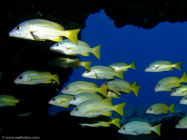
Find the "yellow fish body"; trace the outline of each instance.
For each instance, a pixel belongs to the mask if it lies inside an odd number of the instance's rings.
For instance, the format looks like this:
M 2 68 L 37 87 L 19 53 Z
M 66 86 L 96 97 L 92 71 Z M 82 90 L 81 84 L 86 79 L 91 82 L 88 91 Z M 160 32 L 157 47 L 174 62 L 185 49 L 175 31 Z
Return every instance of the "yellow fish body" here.
M 14 106 L 16 106 L 17 103 L 19 103 L 19 100 L 14 97 L 15 96 L 7 95 L 0 95 L 0 107 Z
M 173 89 L 171 88 L 180 87 L 182 82 L 187 82 L 187 77 L 186 73 L 184 73 L 181 79 L 177 77 L 168 77 L 161 79 L 158 83 L 155 88 L 155 92 L 164 91 L 170 91 Z
M 63 38 L 61 37 L 65 37 L 71 40 L 75 43 L 77 44 L 78 42 L 78 37 L 77 37 L 80 30 L 81 29 L 69 30 L 64 30 L 64 27 L 57 23 L 50 21 L 42 19 L 32 19 L 23 22 L 19 24 L 13 29 L 9 32 L 9 36 L 19 38 L 27 39 L 32 40 L 36 40 L 40 41 L 49 40 L 55 41 L 57 42 L 62 41 Z
M 55 57 L 55 58 L 49 61 L 49 64 L 59 67 L 68 68 L 79 68 L 79 66 L 83 66 L 86 70 L 90 71 L 90 65 L 93 63 L 89 61 L 82 61 L 77 57 L 73 58 L 61 57 Z
M 165 114 L 169 112 L 167 111 L 172 111 L 170 112 L 175 113 L 175 104 L 173 104 L 170 106 L 169 106 L 165 104 L 159 103 L 155 103 L 157 104 L 154 104 L 150 107 L 147 109 L 146 113 L 151 114 L 159 115 L 165 113 Z
M 106 85 L 108 85 L 108 89 L 111 91 L 116 92 L 114 93 L 120 94 L 120 92 L 127 93 L 131 93 L 129 92 L 133 91 L 137 98 L 139 96 L 139 92 L 140 86 L 137 86 L 137 82 L 135 80 L 134 84 L 132 84 L 126 81 L 119 79 L 113 79 L 115 80 L 110 80 L 104 83 Z
M 113 68 L 105 66 L 98 65 L 96 66 L 91 67 L 91 69 L 88 73 L 88 71 L 85 71 L 82 75 L 82 77 L 94 79 L 114 79 L 115 75 L 116 76 L 122 79 L 124 78 L 123 76 L 123 72 L 125 71 L 115 71 Z
M 136 63 L 137 62 L 134 62 L 130 64 L 124 63 L 114 63 L 110 65 L 108 65 L 116 70 L 114 71 L 128 71 L 129 68 L 136 69 L 136 65 L 135 67 Z
M 52 105 L 58 106 L 66 108 L 68 108 L 70 104 L 69 105 L 69 101 L 73 98 L 73 96 L 65 94 L 62 94 L 58 95 L 52 98 L 48 103 Z
M 65 94 L 76 95 L 82 92 L 94 93 L 98 92 L 102 94 L 102 95 L 106 97 L 107 91 L 108 86 L 106 86 L 98 87 L 95 83 L 84 81 L 77 81 L 73 82 L 69 84 L 60 91 Z
M 187 95 L 186 95 L 180 100 L 180 104 L 185 105 L 187 105 Z
M 151 134 L 151 131 L 153 131 L 159 135 L 160 135 L 160 132 L 161 124 L 155 125 L 157 126 L 152 126 L 151 124 L 147 122 L 137 121 L 133 121 L 129 122 L 123 125 L 118 131 L 118 133 L 120 133 L 130 135 L 134 135 L 147 134 Z
M 171 96 L 183 96 L 187 95 L 187 85 L 181 85 L 181 86 L 177 88 L 172 91 Z
M 116 118 L 118 119 L 115 119 L 111 121 L 107 122 L 109 121 L 100 121 L 96 123 L 89 124 L 85 123 L 81 123 L 80 125 L 84 127 L 84 126 L 93 127 L 110 127 L 111 124 L 113 124 L 119 128 L 120 126 L 120 119 Z
M 93 93 L 84 92 L 80 93 L 74 96 L 74 98 L 73 98 L 68 102 L 73 105 L 78 105 L 83 102 L 89 100 L 97 100 L 95 99 L 100 100 L 104 99 L 99 95 L 94 93 Z
M 59 81 L 59 79 L 58 74 L 53 74 L 49 72 L 42 71 L 28 70 L 26 71 L 25 71 L 18 76 L 14 81 L 15 84 L 31 85 L 44 84 L 53 84 L 55 83 L 60 84 Z
M 185 116 L 179 120 L 175 127 L 175 128 L 182 129 L 187 129 L 187 116 Z
M 182 62 L 179 62 L 174 64 L 170 61 L 155 61 L 149 65 L 145 70 L 145 72 L 157 72 L 170 71 L 174 69 L 172 68 L 175 68 L 179 70 L 182 70 L 181 66 Z
M 106 100 L 89 100 L 82 103 L 75 107 L 70 113 L 71 116 L 75 116 L 91 118 L 100 116 L 101 115 L 110 116 L 112 115 L 112 111 L 116 111 L 118 113 L 122 116 L 124 115 L 124 111 L 123 109 L 126 104 L 126 103 L 119 104 L 114 106 L 111 102 L 111 98 L 107 98 Z
M 73 56 L 76 55 L 89 56 L 89 53 L 91 53 L 95 55 L 99 60 L 100 58 L 100 48 L 101 46 L 99 45 L 95 47 L 91 48 L 89 44 L 83 41 L 79 40 L 78 39 L 78 43 L 76 44 L 70 40 L 66 39 L 60 42 L 58 42 L 50 47 L 50 50 L 53 51 L 64 54 Z

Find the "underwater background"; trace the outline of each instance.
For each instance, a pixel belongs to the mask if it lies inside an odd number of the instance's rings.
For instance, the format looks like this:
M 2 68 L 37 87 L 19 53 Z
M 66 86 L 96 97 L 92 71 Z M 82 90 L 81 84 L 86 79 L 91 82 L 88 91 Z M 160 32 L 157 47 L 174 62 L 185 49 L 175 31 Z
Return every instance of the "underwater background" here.
M 84 16 L 85 21 L 85 25 L 75 24 L 72 23 L 80 22 L 80 18 L 72 16 L 68 21 L 68 16 L 63 21 L 58 8 L 53 14 L 48 14 L 55 8 L 55 4 L 51 5 L 51 9 L 46 10 L 42 2 L 31 2 L 26 4 L 25 8 L 32 9 L 32 14 L 28 15 L 21 10 L 16 9 L 24 5 L 24 3 L 14 4 L 8 5 L 6 10 L 2 9 L 0 10 L 9 11 L 4 14 L 5 20 L 1 25 L 7 27 L 1 30 L 3 35 L 0 54 L 1 70 L 0 82 L 1 84 L 0 90 L 1 94 L 11 94 L 20 99 L 20 103 L 15 107 L 0 108 L 0 131 L 1 139 L 11 136 L 20 136 L 20 139 L 27 138 L 45 139 L 46 137 L 53 139 L 64 138 L 73 139 L 77 138 L 88 139 L 108 139 L 131 140 L 135 139 L 156 140 L 162 139 L 175 140 L 183 140 L 187 138 L 186 130 L 179 130 L 175 129 L 175 125 L 179 119 L 186 115 L 187 111 L 187 106 L 178 104 L 181 97 L 174 97 L 170 96 L 170 92 L 154 92 L 154 88 L 159 80 L 165 77 L 174 76 L 182 77 L 183 73 L 187 71 L 186 50 L 187 22 L 181 22 L 171 23 L 166 21 L 160 23 L 153 27 L 147 26 L 147 29 L 133 25 L 116 25 L 112 19 L 108 17 L 103 9 L 97 7 L 95 12 L 90 8 L 91 13 L 88 17 Z M 90 81 L 100 85 L 107 80 L 97 80 L 84 78 L 80 75 L 86 70 L 82 67 L 75 69 L 65 69 L 49 66 L 46 62 L 57 55 L 49 51 L 49 47 L 54 43 L 49 41 L 43 42 L 36 42 L 8 37 L 8 32 L 16 25 L 21 22 L 33 18 L 42 18 L 58 22 L 68 28 L 83 28 L 78 38 L 93 46 L 101 45 L 101 59 L 99 60 L 91 53 L 89 57 L 79 56 L 81 60 L 88 61 L 92 61 L 92 65 L 102 65 L 107 66 L 116 62 L 125 62 L 129 64 L 135 61 L 137 70 L 130 69 L 124 73 L 124 79 L 132 84 L 135 80 L 141 86 L 138 98 L 133 93 L 122 95 L 117 99 L 113 99 L 114 104 L 126 102 L 125 111 L 125 116 L 121 118 L 121 125 L 132 120 L 143 120 L 148 121 L 154 124 L 162 123 L 161 136 L 158 136 L 154 133 L 149 135 L 131 136 L 117 133 L 118 128 L 113 126 L 106 128 L 96 128 L 82 127 L 78 124 L 86 119 L 69 116 L 69 113 L 72 108 L 66 109 L 47 104 L 50 99 L 60 93 L 52 86 L 47 87 L 33 86 L 34 87 L 14 85 L 13 80 L 22 72 L 29 69 L 46 70 L 59 74 L 61 84 L 61 88 L 76 80 Z M 144 71 L 147 66 L 152 62 L 157 60 L 167 60 L 175 63 L 182 61 L 182 71 L 175 69 L 171 71 L 156 73 L 149 73 Z M 174 103 L 176 106 L 176 114 L 170 113 L 158 116 L 150 115 L 145 113 L 148 107 L 155 103 L 161 102 L 170 105 Z M 75 1 L 60 3 L 62 5 L 74 3 L 76 5 Z M 82 6 L 71 11 L 73 12 L 82 8 Z M 46 1 L 46 5 L 50 6 L 50 1 Z M 64 11 L 63 15 L 72 15 Z M 18 12 L 13 13 L 14 10 Z

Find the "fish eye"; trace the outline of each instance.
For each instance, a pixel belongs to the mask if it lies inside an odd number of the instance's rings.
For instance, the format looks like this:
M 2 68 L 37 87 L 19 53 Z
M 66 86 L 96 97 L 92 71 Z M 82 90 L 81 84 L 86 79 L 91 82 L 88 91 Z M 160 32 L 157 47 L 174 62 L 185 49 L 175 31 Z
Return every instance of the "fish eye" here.
M 59 43 L 57 43 L 56 46 L 59 46 Z
M 175 90 L 172 92 L 176 92 L 176 88 Z
M 78 111 L 78 108 L 76 108 L 75 111 Z
M 76 100 L 75 96 L 73 99 L 74 100 Z
M 187 97 L 184 97 L 185 100 L 187 100 Z
M 160 84 L 156 85 L 159 87 L 160 87 Z
M 16 30 L 20 30 L 21 28 L 22 27 L 18 26 L 17 25 Z
M 67 89 L 68 89 L 68 87 L 64 88 Z
M 52 101 L 55 101 L 55 98 L 53 98 Z
M 20 76 L 19 75 L 18 79 L 22 79 L 24 77 Z
M 152 109 L 153 108 L 148 109 L 151 111 Z

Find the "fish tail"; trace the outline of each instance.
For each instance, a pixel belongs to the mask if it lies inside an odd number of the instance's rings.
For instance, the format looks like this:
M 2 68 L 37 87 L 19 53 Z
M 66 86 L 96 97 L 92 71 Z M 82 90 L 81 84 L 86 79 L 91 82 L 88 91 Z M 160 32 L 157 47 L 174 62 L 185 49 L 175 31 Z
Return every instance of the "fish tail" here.
M 73 29 L 75 30 L 71 30 L 63 31 L 64 34 L 63 35 L 69 39 L 76 44 L 78 44 L 78 34 L 80 31 L 80 29 Z M 64 33 L 64 32 L 65 32 L 66 33 Z
M 185 71 L 181 79 L 181 82 L 187 82 L 187 76 Z
M 135 86 L 137 87 L 132 87 L 132 90 L 136 96 L 137 98 L 139 95 L 139 91 L 141 87 L 142 86 Z
M 172 104 L 169 108 L 169 110 L 173 113 L 175 113 L 175 104 Z
M 92 52 L 99 60 L 100 58 L 100 47 L 102 46 L 99 45 L 93 48 L 92 47 Z
M 137 85 L 137 81 L 135 81 L 132 85 L 132 87 L 136 87 Z
M 160 132 L 161 128 L 161 124 L 159 124 L 153 127 L 153 131 L 159 135 L 160 136 L 161 135 Z
M 53 77 L 53 81 L 54 79 L 59 86 L 60 84 L 59 78 L 58 74 L 54 74 Z
M 101 86 L 99 89 L 99 91 L 103 96 L 107 97 L 107 93 L 108 85 L 103 85 L 105 86 Z
M 112 119 L 111 124 L 113 124 L 119 128 L 120 128 L 120 120 L 121 119 L 117 118 L 113 120 Z
M 17 99 L 13 102 L 15 103 L 19 103 L 19 101 L 21 100 Z
M 179 62 L 175 64 L 174 63 L 175 68 L 179 69 L 177 70 L 182 70 L 182 61 Z
M 79 65 L 84 67 L 87 71 L 90 71 L 90 65 L 93 63 L 91 61 L 87 61 L 85 62 L 80 62 Z
M 112 105 L 112 97 L 107 97 L 109 98 L 104 99 L 105 102 L 111 105 Z
M 136 62 L 131 63 L 129 66 L 131 67 L 129 68 L 136 69 Z
M 121 115 L 122 117 L 124 114 L 124 108 L 126 104 L 127 103 L 123 103 L 121 104 L 115 105 L 114 108 L 115 106 L 115 111 Z
M 121 79 L 124 79 L 123 72 L 125 71 L 121 70 L 123 71 L 115 71 L 115 75 Z

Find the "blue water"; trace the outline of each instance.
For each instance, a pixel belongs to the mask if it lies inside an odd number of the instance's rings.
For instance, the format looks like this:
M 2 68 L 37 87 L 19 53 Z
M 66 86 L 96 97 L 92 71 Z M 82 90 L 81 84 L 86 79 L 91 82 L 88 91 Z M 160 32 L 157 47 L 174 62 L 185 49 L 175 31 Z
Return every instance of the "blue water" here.
M 138 85 L 142 86 L 141 87 L 138 99 L 133 93 L 127 95 L 123 95 L 118 99 L 114 99 L 114 103 L 127 102 L 127 106 L 134 104 L 141 106 L 148 107 L 153 104 L 158 102 L 165 103 L 169 105 L 175 103 L 179 107 L 181 107 L 187 110 L 187 106 L 179 105 L 179 101 L 182 97 L 174 97 L 170 96 L 170 92 L 154 92 L 154 88 L 158 81 L 164 77 L 175 76 L 181 77 L 186 70 L 187 73 L 187 43 L 186 39 L 187 35 L 187 22 L 181 23 L 172 23 L 164 22 L 159 24 L 152 29 L 145 29 L 138 27 L 130 25 L 120 28 L 116 28 L 113 21 L 107 16 L 103 10 L 99 11 L 101 12 L 90 15 L 86 21 L 86 28 L 82 30 L 82 40 L 88 43 L 93 47 L 99 44 L 101 45 L 101 59 L 99 60 L 91 53 L 89 57 L 81 56 L 80 57 L 82 61 L 91 61 L 93 62 L 92 66 L 97 65 L 102 65 L 107 66 L 113 63 L 118 62 L 125 62 L 129 64 L 136 60 L 136 70 L 131 69 L 124 73 L 125 80 L 132 83 L 137 80 Z M 155 73 L 148 73 L 144 71 L 148 64 L 157 60 L 168 60 L 174 63 L 181 61 L 183 61 L 183 72 L 176 69 L 172 71 Z M 64 87 L 68 84 L 75 81 L 80 80 L 90 81 L 96 83 L 98 86 L 107 80 L 104 80 L 83 78 L 81 75 L 85 70 L 82 66 L 78 69 L 74 69 L 73 73 Z

